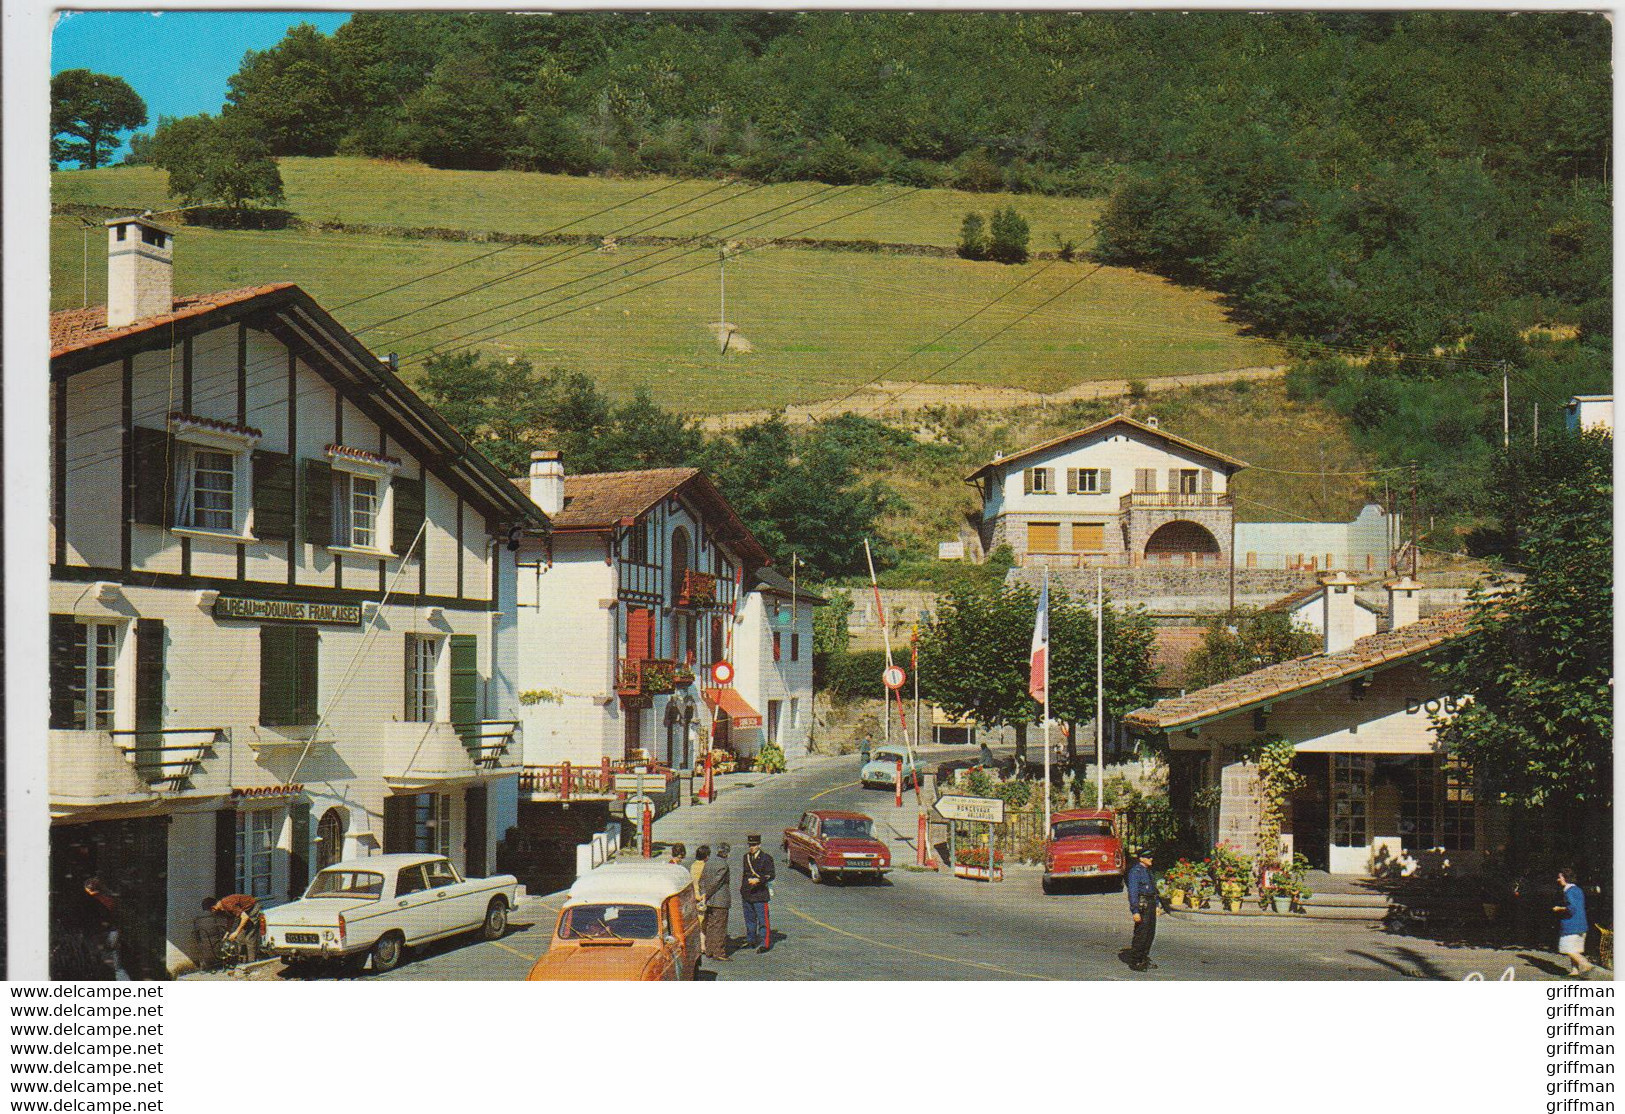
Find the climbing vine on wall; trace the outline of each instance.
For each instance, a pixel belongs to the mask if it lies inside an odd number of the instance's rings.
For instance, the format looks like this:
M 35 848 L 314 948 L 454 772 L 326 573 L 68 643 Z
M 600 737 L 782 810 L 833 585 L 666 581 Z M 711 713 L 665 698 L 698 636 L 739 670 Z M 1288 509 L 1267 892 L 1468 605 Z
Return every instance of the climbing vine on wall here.
M 1262 792 L 1262 805 L 1258 835 L 1259 865 L 1265 868 L 1273 867 L 1280 858 L 1280 834 L 1287 800 L 1292 792 L 1303 784 L 1304 778 L 1292 767 L 1296 750 L 1291 742 L 1277 735 L 1260 735 L 1248 747 L 1245 756 L 1257 766 Z

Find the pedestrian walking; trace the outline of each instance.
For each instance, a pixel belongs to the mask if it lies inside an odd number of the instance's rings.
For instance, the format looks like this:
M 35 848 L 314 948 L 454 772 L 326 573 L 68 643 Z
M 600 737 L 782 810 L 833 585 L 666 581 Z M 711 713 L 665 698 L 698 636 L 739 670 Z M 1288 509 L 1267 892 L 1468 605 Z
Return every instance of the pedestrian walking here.
M 775 865 L 771 855 L 761 849 L 761 836 L 755 832 L 747 835 L 747 847 L 742 866 L 741 896 L 745 923 L 746 947 L 754 947 L 762 954 L 771 948 L 771 932 L 769 916 L 769 905 L 771 898 L 771 884 L 775 876 Z
M 710 846 L 701 844 L 695 851 L 695 860 L 690 867 L 697 910 L 702 917 L 705 911 L 706 905 L 701 883 L 702 874 L 711 853 Z
M 1561 916 L 1558 931 L 1557 951 L 1571 962 L 1570 977 L 1585 978 L 1596 968 L 1584 955 L 1589 924 L 1584 893 L 1579 884 L 1573 867 L 1564 867 L 1558 871 L 1557 880 L 1561 890 L 1563 904 L 1553 906 L 1553 912 Z
M 727 961 L 728 930 L 731 902 L 730 885 L 732 881 L 727 861 L 731 850 L 729 843 L 721 843 L 717 854 L 706 857 L 700 880 L 701 893 L 705 904 L 703 924 L 703 941 L 705 954 L 715 961 Z
M 1159 896 L 1156 883 L 1150 869 L 1153 863 L 1153 855 L 1149 849 L 1143 848 L 1137 852 L 1137 860 L 1127 874 L 1127 896 L 1134 926 L 1128 964 L 1132 970 L 1143 971 L 1158 967 L 1149 958 L 1156 931 L 1156 922 Z

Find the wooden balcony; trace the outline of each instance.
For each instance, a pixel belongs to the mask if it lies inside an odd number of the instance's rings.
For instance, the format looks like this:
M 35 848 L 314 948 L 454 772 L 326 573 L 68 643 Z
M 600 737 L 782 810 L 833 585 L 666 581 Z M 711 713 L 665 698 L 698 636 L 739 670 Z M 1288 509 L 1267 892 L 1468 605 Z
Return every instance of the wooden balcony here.
M 597 765 L 574 765 L 568 761 L 553 765 L 527 765 L 521 770 L 519 786 L 521 794 L 534 799 L 553 799 L 564 801 L 575 799 L 611 799 L 626 795 L 615 791 L 614 784 L 616 774 L 634 774 L 640 768 L 646 773 L 663 775 L 669 785 L 676 781 L 676 774 L 663 764 L 653 762 L 615 763 L 606 757 Z
M 647 658 L 641 659 L 622 658 L 619 663 L 616 684 L 616 694 L 625 697 L 663 695 L 671 693 L 677 685 L 678 663 L 668 659 Z
M 717 603 L 717 577 L 689 569 L 684 571 L 676 596 L 675 606 L 681 608 L 696 608 L 709 606 Z
M 1230 493 L 1200 492 L 1130 492 L 1121 497 L 1119 510 L 1126 511 L 1134 509 L 1183 509 L 1228 507 L 1233 503 Z

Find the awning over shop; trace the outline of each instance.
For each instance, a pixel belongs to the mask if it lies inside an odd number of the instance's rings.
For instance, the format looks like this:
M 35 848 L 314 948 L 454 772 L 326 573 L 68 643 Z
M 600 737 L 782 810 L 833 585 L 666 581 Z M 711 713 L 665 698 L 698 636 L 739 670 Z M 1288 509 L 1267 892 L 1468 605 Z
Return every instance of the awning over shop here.
M 713 710 L 726 716 L 734 727 L 743 728 L 761 727 L 763 721 L 761 715 L 732 688 L 706 689 L 703 694 L 707 703 Z

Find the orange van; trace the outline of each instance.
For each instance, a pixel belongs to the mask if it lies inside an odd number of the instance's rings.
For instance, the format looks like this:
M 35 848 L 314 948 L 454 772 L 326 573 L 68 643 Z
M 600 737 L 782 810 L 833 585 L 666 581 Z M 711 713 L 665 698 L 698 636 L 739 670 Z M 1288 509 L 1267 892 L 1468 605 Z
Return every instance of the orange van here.
M 605 864 L 580 877 L 569 892 L 557 922 L 549 950 L 538 959 L 528 975 L 529 980 L 693 980 L 701 956 L 701 927 L 689 868 L 668 863 L 638 860 Z

